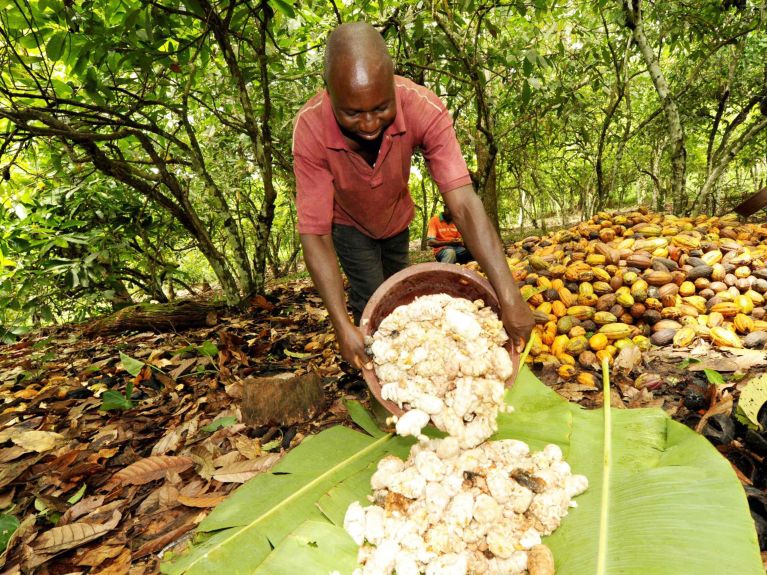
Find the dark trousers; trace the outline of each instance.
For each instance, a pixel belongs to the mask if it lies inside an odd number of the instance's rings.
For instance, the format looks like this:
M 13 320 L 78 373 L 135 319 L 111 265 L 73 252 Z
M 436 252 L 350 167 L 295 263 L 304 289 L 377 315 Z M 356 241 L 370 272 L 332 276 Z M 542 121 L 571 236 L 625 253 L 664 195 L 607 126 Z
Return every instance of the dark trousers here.
M 333 224 L 332 234 L 335 250 L 341 265 L 350 283 L 349 302 L 356 324 L 359 325 L 361 315 L 368 300 L 383 281 L 395 273 L 407 267 L 409 250 L 409 229 L 391 237 L 379 240 L 368 237 L 352 226 Z

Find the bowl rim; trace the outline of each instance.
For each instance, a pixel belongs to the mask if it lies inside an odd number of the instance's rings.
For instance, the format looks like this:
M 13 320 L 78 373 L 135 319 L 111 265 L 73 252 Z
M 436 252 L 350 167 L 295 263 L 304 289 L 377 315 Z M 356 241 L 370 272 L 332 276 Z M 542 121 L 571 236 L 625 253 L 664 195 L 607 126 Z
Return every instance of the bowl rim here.
M 405 280 L 420 275 L 432 273 L 445 274 L 455 277 L 456 284 L 466 285 L 470 282 L 475 284 L 480 290 L 486 293 L 488 297 L 482 299 L 500 315 L 500 305 L 495 291 L 489 281 L 478 273 L 459 265 L 433 262 L 415 264 L 397 272 L 384 281 L 375 291 L 369 300 L 362 313 L 359 326 L 364 338 L 372 335 L 378 326 L 372 324 L 372 320 L 379 304 L 390 291 Z M 362 368 L 363 378 L 374 397 L 388 411 L 397 417 L 405 413 L 406 409 L 399 407 L 395 402 L 381 398 L 381 387 L 374 369 L 368 369 Z M 504 346 L 508 351 L 512 360 L 513 370 L 511 377 L 504 383 L 507 389 L 512 386 L 519 372 L 520 364 L 520 353 L 509 339 Z M 412 302 L 416 297 L 445 292 L 441 291 L 427 292 L 417 294 L 398 305 L 405 305 Z M 458 294 L 453 297 L 463 297 Z

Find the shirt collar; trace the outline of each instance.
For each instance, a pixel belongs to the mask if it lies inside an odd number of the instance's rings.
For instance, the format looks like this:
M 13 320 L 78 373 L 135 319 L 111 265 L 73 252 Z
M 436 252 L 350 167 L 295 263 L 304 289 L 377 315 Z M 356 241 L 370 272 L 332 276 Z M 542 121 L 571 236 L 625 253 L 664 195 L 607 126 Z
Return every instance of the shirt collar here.
M 322 111 L 323 122 L 326 133 L 326 147 L 339 150 L 343 149 L 350 150 L 350 149 L 341 131 L 334 114 L 327 90 L 323 90 Z M 395 97 L 397 113 L 394 122 L 386 129 L 384 133 L 392 136 L 406 133 L 406 127 L 400 99 L 398 87 L 396 83 L 397 76 L 395 76 Z

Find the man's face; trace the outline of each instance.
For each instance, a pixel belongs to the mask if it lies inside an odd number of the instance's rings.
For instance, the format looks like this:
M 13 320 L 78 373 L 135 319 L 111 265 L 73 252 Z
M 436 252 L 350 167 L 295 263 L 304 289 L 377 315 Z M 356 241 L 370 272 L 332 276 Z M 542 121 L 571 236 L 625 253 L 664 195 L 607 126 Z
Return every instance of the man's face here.
M 336 120 L 345 136 L 362 145 L 369 144 L 379 140 L 383 133 L 396 117 L 396 102 L 393 77 L 391 73 L 380 68 L 374 72 L 347 70 L 345 75 L 341 71 L 334 73 L 328 82 L 328 91 Z

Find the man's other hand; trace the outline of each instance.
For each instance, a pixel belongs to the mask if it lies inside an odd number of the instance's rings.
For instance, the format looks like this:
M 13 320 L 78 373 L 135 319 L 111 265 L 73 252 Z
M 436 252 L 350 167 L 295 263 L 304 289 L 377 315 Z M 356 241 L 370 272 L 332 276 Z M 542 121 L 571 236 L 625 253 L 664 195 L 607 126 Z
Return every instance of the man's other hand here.
M 337 338 L 341 354 L 344 360 L 354 367 L 361 370 L 366 369 L 371 370 L 373 367 L 371 359 L 366 352 L 363 333 L 355 326 L 350 321 L 344 328 L 337 331 Z
M 526 302 L 510 303 L 502 304 L 501 317 L 502 321 L 511 341 L 518 352 L 522 353 L 526 343 L 529 339 L 535 323 L 534 317 L 532 311 Z

